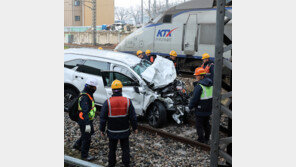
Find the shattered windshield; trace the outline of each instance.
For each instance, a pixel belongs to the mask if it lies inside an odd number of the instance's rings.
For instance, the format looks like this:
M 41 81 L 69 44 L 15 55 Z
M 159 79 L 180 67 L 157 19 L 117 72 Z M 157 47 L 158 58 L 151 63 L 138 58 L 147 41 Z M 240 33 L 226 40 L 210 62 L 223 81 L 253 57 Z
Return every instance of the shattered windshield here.
M 137 74 L 141 76 L 142 72 L 144 72 L 151 64 L 152 63 L 146 60 L 141 60 L 141 62 L 135 66 L 134 65 L 133 69 Z

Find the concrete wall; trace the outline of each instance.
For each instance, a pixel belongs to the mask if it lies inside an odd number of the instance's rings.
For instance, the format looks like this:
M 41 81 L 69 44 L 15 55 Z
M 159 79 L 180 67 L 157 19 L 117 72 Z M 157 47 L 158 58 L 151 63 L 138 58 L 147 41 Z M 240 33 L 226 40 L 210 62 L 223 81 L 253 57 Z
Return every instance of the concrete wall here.
M 127 33 L 108 31 L 98 31 L 97 34 L 97 44 L 117 44 L 121 42 L 124 38 L 130 34 L 131 33 Z M 66 34 L 69 34 L 73 35 L 73 44 L 91 44 L 92 42 L 92 32 L 65 32 L 64 35 L 64 42 L 67 43 L 66 36 Z

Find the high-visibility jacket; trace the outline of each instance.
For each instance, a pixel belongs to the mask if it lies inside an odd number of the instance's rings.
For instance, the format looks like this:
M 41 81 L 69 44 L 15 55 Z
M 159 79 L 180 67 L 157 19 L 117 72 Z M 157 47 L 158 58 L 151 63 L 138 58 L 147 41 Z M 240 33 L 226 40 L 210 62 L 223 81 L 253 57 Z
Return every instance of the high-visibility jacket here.
M 93 120 L 95 116 L 96 109 L 94 99 L 87 93 L 80 93 L 83 95 L 87 95 L 91 101 L 92 105 L 91 103 L 91 109 L 88 113 L 89 120 Z M 82 109 L 80 105 L 81 98 L 82 96 L 79 98 L 78 105 L 78 111 L 80 111 L 79 114 L 80 119 L 84 120 Z
M 201 86 L 202 90 L 202 92 L 200 100 L 205 100 L 212 99 L 213 91 L 213 86 L 208 86 L 210 87 L 206 86 L 205 86 L 201 84 L 198 84 Z
M 150 55 L 149 58 L 150 62 L 153 63 L 155 61 L 156 57 L 157 56 Z
M 137 119 L 134 107 L 133 106 L 132 101 L 127 98 L 123 97 L 121 93 L 119 92 L 114 92 L 111 98 L 105 101 L 101 109 L 100 116 L 100 130 L 101 132 L 105 132 L 106 126 L 106 124 L 108 124 L 107 129 L 107 134 L 109 138 L 116 139 L 121 139 L 128 138 L 130 134 L 129 126 L 131 125 L 132 129 L 135 130 L 137 129 Z
M 204 63 L 200 66 L 205 69 L 206 73 L 210 73 L 210 69 L 213 64 L 214 66 L 214 63 L 210 63 L 205 66 L 207 67 L 204 67 Z
M 113 96 L 107 100 L 108 104 L 108 131 L 114 133 L 121 133 L 129 131 L 129 119 L 128 114 L 130 105 L 130 101 L 128 98 L 121 96 Z
M 204 68 L 207 74 L 206 77 L 210 78 L 213 82 L 214 74 L 214 64 L 211 60 L 205 63 L 203 63 L 201 67 Z
M 211 114 L 212 106 L 212 101 L 213 91 L 212 80 L 208 78 L 205 78 L 196 83 L 193 93 L 193 97 L 190 100 L 189 107 L 190 109 L 195 108 L 195 114 L 198 116 L 208 116 Z

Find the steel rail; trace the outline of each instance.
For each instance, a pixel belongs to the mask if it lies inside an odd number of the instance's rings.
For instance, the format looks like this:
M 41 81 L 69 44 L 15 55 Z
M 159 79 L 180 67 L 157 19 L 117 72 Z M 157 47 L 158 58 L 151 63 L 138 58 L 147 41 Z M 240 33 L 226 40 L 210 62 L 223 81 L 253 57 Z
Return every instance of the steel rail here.
M 138 129 L 142 131 L 146 131 L 150 133 L 159 135 L 160 136 L 174 140 L 185 144 L 188 144 L 195 147 L 199 147 L 206 151 L 208 151 L 210 150 L 210 146 L 206 144 L 202 143 L 186 138 L 169 133 L 146 125 L 140 125 L 139 123 L 138 128 Z
M 92 163 L 79 159 L 66 155 L 64 155 L 64 163 L 75 166 L 84 167 L 103 167 L 103 166 Z

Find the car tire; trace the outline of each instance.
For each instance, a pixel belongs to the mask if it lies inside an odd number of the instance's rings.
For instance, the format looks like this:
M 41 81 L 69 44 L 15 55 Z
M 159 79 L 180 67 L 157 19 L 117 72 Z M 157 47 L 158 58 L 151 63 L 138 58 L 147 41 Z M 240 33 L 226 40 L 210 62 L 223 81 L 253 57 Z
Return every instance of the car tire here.
M 68 89 L 64 89 L 64 107 L 66 107 L 71 100 L 72 100 L 79 95 L 76 91 L 70 88 L 66 88 Z
M 167 118 L 167 114 L 165 106 L 160 102 L 159 101 L 155 101 L 150 108 L 149 108 L 147 117 L 149 125 L 155 128 L 160 128 L 164 125 L 166 124 Z

